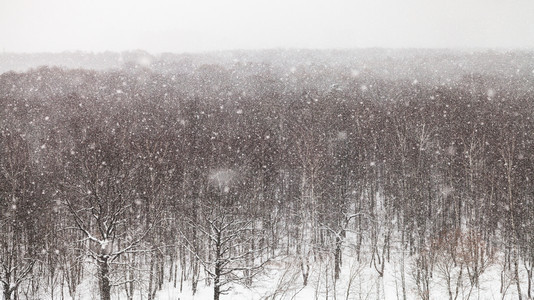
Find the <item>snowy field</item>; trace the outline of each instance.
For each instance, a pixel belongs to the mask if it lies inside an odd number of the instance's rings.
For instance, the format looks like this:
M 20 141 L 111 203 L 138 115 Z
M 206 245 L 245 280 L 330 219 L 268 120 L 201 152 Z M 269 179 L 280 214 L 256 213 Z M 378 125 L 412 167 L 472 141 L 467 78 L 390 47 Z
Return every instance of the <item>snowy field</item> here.
M 317 263 L 310 271 L 310 278 L 307 286 L 303 286 L 302 275 L 299 267 L 294 260 L 274 261 L 267 269 L 267 274 L 260 276 L 248 287 L 241 285 L 231 285 L 230 290 L 221 299 L 265 300 L 286 299 L 302 300 L 315 299 L 403 299 L 402 292 L 400 266 L 393 263 L 386 263 L 384 277 L 379 277 L 374 267 L 369 267 L 369 262 L 358 262 L 355 258 L 346 256 L 339 281 L 334 281 L 331 262 Z M 513 274 L 506 272 L 502 273 L 502 266 L 497 262 L 481 276 L 479 287 L 471 287 L 469 279 L 464 276 L 461 281 L 456 299 L 518 299 L 516 287 L 513 280 Z M 162 290 L 157 292 L 155 300 L 192 300 L 213 299 L 213 285 L 207 286 L 204 280 L 199 283 L 197 292 L 193 295 L 190 282 L 186 281 L 182 288 L 173 288 L 171 284 L 167 284 Z M 436 273 L 433 277 L 430 284 L 431 290 L 428 299 L 449 299 L 446 281 L 441 275 Z M 78 300 L 89 300 L 98 298 L 98 289 L 95 283 L 82 283 L 79 289 Z M 406 299 L 423 299 L 413 277 L 408 271 L 406 275 Z M 128 300 L 124 293 L 114 293 L 111 299 Z M 147 299 L 146 295 L 137 294 L 133 299 Z M 41 299 L 52 299 L 52 295 L 46 295 Z M 59 291 L 53 299 L 61 299 Z M 71 299 L 65 293 L 63 299 Z M 453 285 L 455 294 L 457 281 Z M 500 287 L 504 283 L 502 294 Z M 527 275 L 522 272 L 521 276 Z
M 437 299 L 474 299 L 481 300 L 504 299 L 518 299 L 517 289 L 512 268 L 503 270 L 504 257 L 498 256 L 489 261 L 487 267 L 481 272 L 478 285 L 472 284 L 469 278 L 469 272 L 466 266 L 450 264 L 450 270 L 446 271 L 442 260 L 436 258 L 432 275 L 429 279 L 428 286 L 430 291 L 426 293 L 421 283 L 417 283 L 417 267 L 413 257 L 405 256 L 405 267 L 404 271 L 405 291 L 403 292 L 402 254 L 396 250 L 392 250 L 389 262 L 385 262 L 383 267 L 375 262 L 363 258 L 358 261 L 355 249 L 349 245 L 345 247 L 341 271 L 339 280 L 334 279 L 334 262 L 331 255 L 316 260 L 309 258 L 310 267 L 307 285 L 303 286 L 303 275 L 300 263 L 307 260 L 302 257 L 280 257 L 272 260 L 265 266 L 265 270 L 252 281 L 251 285 L 233 284 L 226 286 L 227 292 L 221 295 L 221 299 L 266 300 L 284 299 L 291 300 L 326 299 Z M 197 286 L 197 291 L 193 293 L 190 281 L 184 281 L 182 287 L 173 287 L 171 282 L 167 282 L 155 295 L 155 300 L 192 300 L 213 299 L 213 281 L 200 279 Z M 98 299 L 98 282 L 84 281 L 78 288 L 77 299 L 82 300 Z M 71 299 L 65 290 L 62 296 L 60 291 L 56 291 L 55 296 L 48 294 L 41 299 Z M 120 288 L 115 288 L 112 299 L 121 300 L 130 300 Z M 138 300 L 149 299 L 143 291 L 144 282 L 137 286 L 139 290 L 132 299 Z M 526 270 L 520 268 L 519 273 L 522 288 L 526 289 Z M 362 257 L 370 256 L 369 251 L 362 251 Z M 523 289 L 523 299 L 528 299 L 526 295 Z M 451 280 L 448 287 L 447 280 L 448 275 Z M 379 271 L 385 275 L 380 276 Z M 350 236 L 346 239 L 350 241 Z

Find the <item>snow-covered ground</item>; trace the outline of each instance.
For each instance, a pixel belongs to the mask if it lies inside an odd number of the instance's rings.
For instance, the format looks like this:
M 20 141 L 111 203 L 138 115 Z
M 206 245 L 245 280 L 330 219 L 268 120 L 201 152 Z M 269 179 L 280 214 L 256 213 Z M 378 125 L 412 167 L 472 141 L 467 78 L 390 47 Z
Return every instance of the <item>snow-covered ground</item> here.
M 390 261 L 384 264 L 384 276 L 380 277 L 373 263 L 367 259 L 357 260 L 355 253 L 345 252 L 339 281 L 334 280 L 333 260 L 331 257 L 318 260 L 310 258 L 310 271 L 308 284 L 304 287 L 302 272 L 300 266 L 300 258 L 288 257 L 271 261 L 267 266 L 264 273 L 253 281 L 252 285 L 247 287 L 242 285 L 230 285 L 230 290 L 220 299 L 241 299 L 245 300 L 268 299 L 292 299 L 296 300 L 325 299 L 403 299 L 401 264 L 401 253 L 392 253 Z M 503 260 L 497 257 L 481 276 L 479 287 L 471 286 L 467 272 L 463 272 L 456 299 L 518 299 L 516 286 L 511 269 L 502 272 Z M 169 284 L 156 294 L 156 300 L 166 300 L 213 299 L 213 284 L 207 285 L 206 280 L 199 280 L 196 294 L 192 294 L 191 281 L 185 281 L 181 290 Z M 424 299 L 421 290 L 416 283 L 416 275 L 413 258 L 406 257 L 405 266 L 405 277 L 406 299 Z M 429 283 L 430 291 L 427 299 L 450 299 L 444 274 L 436 265 Z M 97 299 L 98 295 L 98 287 L 96 282 L 84 282 L 79 287 L 79 300 Z M 458 269 L 454 270 L 450 273 L 454 279 L 450 286 L 454 297 L 456 292 Z M 128 299 L 125 294 L 115 293 L 111 299 L 124 300 Z M 526 283 L 523 279 L 521 283 L 524 300 L 526 297 Z M 134 299 L 147 299 L 147 294 L 137 294 Z M 520 275 L 524 280 L 527 273 L 520 269 Z M 55 299 L 60 299 L 58 292 Z
M 374 268 L 367 263 L 347 260 L 344 264 L 340 278 L 337 282 L 334 282 L 331 266 L 319 263 L 312 268 L 312 272 L 307 286 L 303 286 L 302 275 L 298 266 L 285 266 L 278 269 L 271 269 L 268 275 L 264 275 L 256 280 L 251 287 L 236 285 L 225 295 L 220 299 L 245 299 L 249 300 L 264 299 L 293 299 L 297 300 L 320 299 L 403 299 L 399 266 L 393 263 L 386 263 L 384 277 L 380 278 Z M 479 289 L 475 287 L 470 291 L 470 285 L 468 280 L 464 277 L 457 299 L 517 299 L 517 291 L 510 274 L 505 274 L 505 292 L 501 294 L 501 270 L 500 265 L 496 264 L 483 274 Z M 177 289 L 170 287 L 157 293 L 157 299 L 162 300 L 213 299 L 212 287 L 200 282 L 196 295 L 192 294 L 190 285 L 187 283 L 181 292 Z M 436 273 L 432 278 L 429 299 L 449 299 L 445 280 Z M 406 274 L 406 293 L 407 299 L 422 299 L 413 278 L 410 274 Z M 526 283 L 522 282 L 525 289 Z

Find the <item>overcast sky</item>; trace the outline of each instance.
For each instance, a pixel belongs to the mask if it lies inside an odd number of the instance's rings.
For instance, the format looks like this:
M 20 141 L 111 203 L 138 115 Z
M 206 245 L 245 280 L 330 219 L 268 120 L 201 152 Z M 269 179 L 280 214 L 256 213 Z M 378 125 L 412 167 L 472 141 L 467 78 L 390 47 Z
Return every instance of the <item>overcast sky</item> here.
M 409 47 L 442 48 L 534 48 L 534 0 L 182 0 L 0 0 L 0 50 L 12 52 L 70 51 L 74 50 L 93 51 L 116 51 L 142 49 L 155 53 L 164 52 L 183 52 L 237 49 L 292 48 L 347 48 L 380 47 L 404 48 Z

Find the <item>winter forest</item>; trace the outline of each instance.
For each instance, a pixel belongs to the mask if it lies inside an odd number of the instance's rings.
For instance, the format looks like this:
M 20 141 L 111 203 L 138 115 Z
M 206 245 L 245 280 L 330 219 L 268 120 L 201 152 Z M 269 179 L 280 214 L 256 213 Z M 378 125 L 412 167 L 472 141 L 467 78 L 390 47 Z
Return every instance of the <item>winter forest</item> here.
M 118 53 L 0 54 L 0 287 L 4 300 L 54 299 L 58 300 L 295 299 L 534 299 L 534 53 L 530 51 L 361 50 L 266 50 L 152 55 L 142 51 Z

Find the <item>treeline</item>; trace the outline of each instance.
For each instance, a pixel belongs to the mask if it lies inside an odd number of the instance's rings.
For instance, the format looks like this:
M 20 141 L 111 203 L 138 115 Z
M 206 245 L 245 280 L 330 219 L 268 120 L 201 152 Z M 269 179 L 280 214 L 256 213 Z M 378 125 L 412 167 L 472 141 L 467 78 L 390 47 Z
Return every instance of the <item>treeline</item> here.
M 0 278 L 5 299 L 36 299 L 45 294 L 55 298 L 78 298 L 80 285 L 85 279 L 98 281 L 100 299 L 107 300 L 115 293 L 151 300 L 166 283 L 180 288 L 187 280 L 194 291 L 200 279 L 213 285 L 216 299 L 232 283 L 252 284 L 254 278 L 273 257 L 292 256 L 300 266 L 303 286 L 307 284 L 310 267 L 318 260 L 332 258 L 335 279 L 339 279 L 345 246 L 350 243 L 359 258 L 369 260 L 381 277 L 387 261 L 401 257 L 415 261 L 415 277 L 421 298 L 430 298 L 429 279 L 438 268 L 465 268 L 474 287 L 491 257 L 502 255 L 518 292 L 531 298 L 532 269 L 534 264 L 534 144 L 533 95 L 526 84 L 492 73 L 471 74 L 453 84 L 433 85 L 421 79 L 386 79 L 372 72 L 309 64 L 282 70 L 266 64 L 236 64 L 230 67 L 203 65 L 184 74 L 160 73 L 136 65 L 128 71 L 104 72 L 42 68 L 23 73 L 0 74 Z M 523 267 L 527 272 L 527 285 L 522 285 L 518 275 Z M 449 290 L 452 300 L 455 287 L 449 282 Z M 403 274 L 401 287 L 406 298 L 405 282 Z

